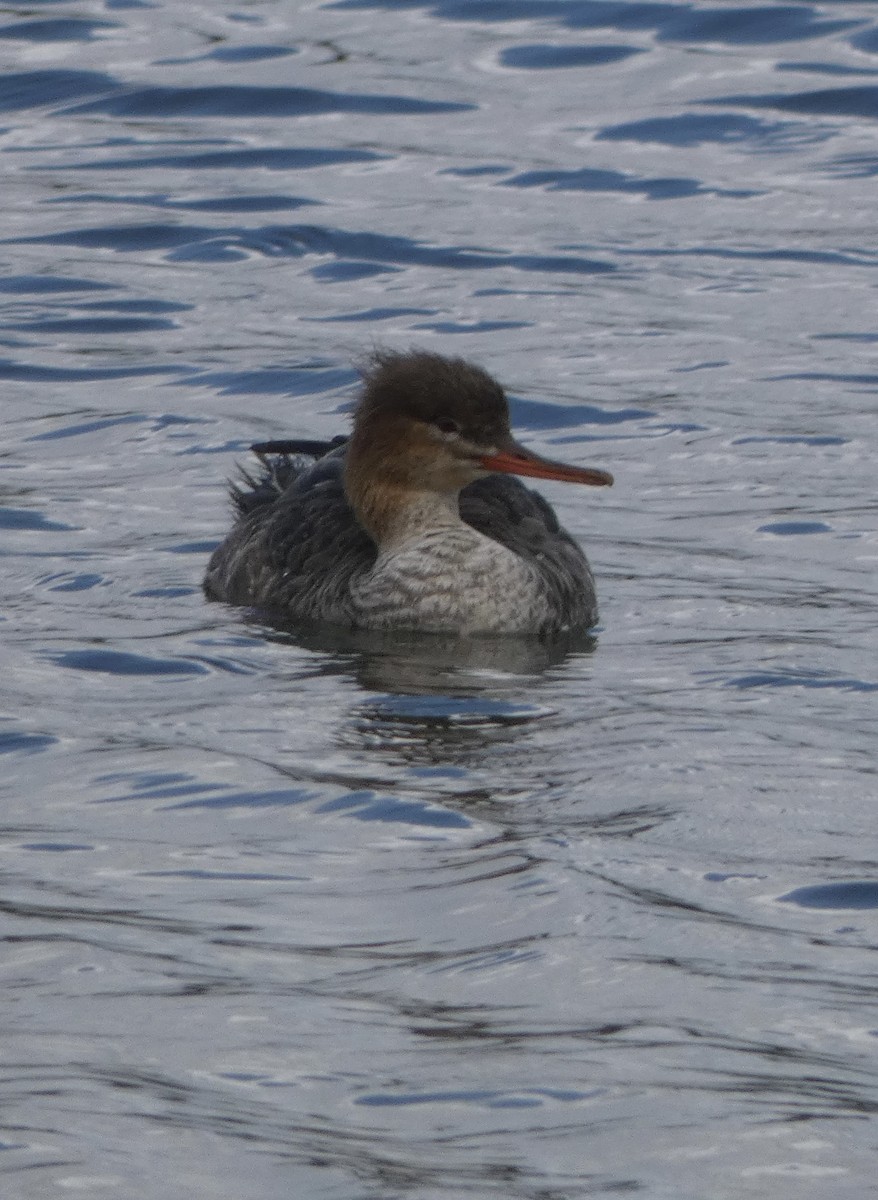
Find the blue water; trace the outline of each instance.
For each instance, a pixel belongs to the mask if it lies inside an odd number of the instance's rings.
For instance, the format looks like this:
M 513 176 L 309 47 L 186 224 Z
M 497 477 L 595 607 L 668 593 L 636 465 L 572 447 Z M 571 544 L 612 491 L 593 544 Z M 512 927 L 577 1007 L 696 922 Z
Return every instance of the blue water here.
M 860 1200 L 874 1189 L 878 1081 L 875 600 L 876 596 L 878 25 L 872 5 L 653 3 L 563 0 L 207 5 L 101 0 L 10 8 L 0 22 L 2 449 L 0 453 L 2 854 L 2 1196 L 290 1200 L 565 1200 L 632 1193 L 660 1200 Z M 377 344 L 475 357 L 509 387 L 516 430 L 535 449 L 615 473 L 613 490 L 543 488 L 594 563 L 603 620 L 594 641 L 574 648 L 295 636 L 201 598 L 204 562 L 229 525 L 224 486 L 251 442 L 290 435 L 325 438 L 345 428 L 362 356 Z

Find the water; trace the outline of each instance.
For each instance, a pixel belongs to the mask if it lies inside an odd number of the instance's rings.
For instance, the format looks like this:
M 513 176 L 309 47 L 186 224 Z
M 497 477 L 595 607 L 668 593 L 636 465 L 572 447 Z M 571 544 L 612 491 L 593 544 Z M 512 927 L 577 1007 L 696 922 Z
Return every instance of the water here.
M 564 2 L 184 5 L 168 3 L 44 4 L 2 19 L 3 276 L 0 281 L 4 429 L 0 505 L 4 567 L 3 708 L 3 1195 L 347 1200 L 558 1200 L 630 1193 L 656 1200 L 859 1200 L 874 1187 L 876 1086 L 875 485 L 878 37 L 873 6 Z M 474 647 L 464 656 L 439 643 L 296 639 L 201 598 L 205 557 L 227 529 L 224 481 L 254 439 L 332 435 L 344 426 L 359 358 L 375 344 L 473 356 L 509 385 L 517 430 L 535 449 L 614 472 L 612 491 L 543 488 L 592 557 L 603 613 L 594 643 L 548 651 L 518 645 Z

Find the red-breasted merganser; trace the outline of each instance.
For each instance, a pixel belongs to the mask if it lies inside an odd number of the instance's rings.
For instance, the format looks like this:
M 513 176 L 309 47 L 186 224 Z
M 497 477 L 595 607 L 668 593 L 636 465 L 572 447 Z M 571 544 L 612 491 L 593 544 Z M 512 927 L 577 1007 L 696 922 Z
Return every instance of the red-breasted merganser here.
M 613 484 L 612 476 L 602 470 L 571 466 L 539 457 L 512 439 L 505 391 L 484 370 L 462 360 L 416 351 L 376 354 L 367 368 L 350 438 L 331 443 L 271 442 L 254 446 L 266 473 L 231 489 L 238 516 L 233 529 L 211 557 L 203 585 L 209 598 L 270 610 L 286 619 L 325 622 L 345 627 L 442 633 L 463 636 L 493 634 L 552 636 L 593 626 L 598 617 L 593 577 L 586 558 L 543 497 L 508 476 L 517 475 L 603 486 Z

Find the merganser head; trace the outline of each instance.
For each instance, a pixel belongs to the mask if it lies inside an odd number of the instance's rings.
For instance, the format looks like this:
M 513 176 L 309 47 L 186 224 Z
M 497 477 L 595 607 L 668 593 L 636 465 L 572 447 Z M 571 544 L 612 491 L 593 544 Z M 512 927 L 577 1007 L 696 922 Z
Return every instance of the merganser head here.
M 572 466 L 537 456 L 512 438 L 507 399 L 502 387 L 481 368 L 459 359 L 418 351 L 404 353 L 378 352 L 364 372 L 364 390 L 355 414 L 348 456 L 348 491 L 355 494 L 368 478 L 371 486 L 422 492 L 455 493 L 475 479 L 497 472 L 600 486 L 612 485 L 613 476 L 602 470 Z

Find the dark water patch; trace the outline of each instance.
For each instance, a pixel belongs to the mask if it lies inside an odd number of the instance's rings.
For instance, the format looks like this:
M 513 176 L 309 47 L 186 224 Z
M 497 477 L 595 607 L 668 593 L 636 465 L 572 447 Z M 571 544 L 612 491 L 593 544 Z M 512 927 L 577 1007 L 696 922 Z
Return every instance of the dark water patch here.
M 95 573 L 86 573 L 72 574 L 68 572 L 49 576 L 37 581 L 40 586 L 46 587 L 49 591 L 62 593 L 69 592 L 87 591 L 99 586 L 105 586 L 110 582 L 105 576 Z
M 869 53 L 878 53 L 878 28 L 873 26 L 851 37 L 850 44 L 855 48 L 861 51 Z
M 312 277 L 324 282 L 350 282 L 382 274 L 397 273 L 401 268 L 369 262 L 359 262 L 351 260 L 322 264 L 311 269 L 310 273 Z
M 183 416 L 173 413 L 164 413 L 155 416 L 152 420 L 151 430 L 157 431 L 176 426 L 213 425 L 212 419 L 206 416 L 189 415 Z
M 519 1091 L 501 1091 L 486 1089 L 453 1090 L 416 1093 L 384 1092 L 367 1093 L 356 1098 L 355 1104 L 373 1107 L 407 1107 L 413 1105 L 457 1104 L 474 1105 L 494 1109 L 542 1107 L 548 1101 L 571 1103 L 593 1099 L 604 1089 L 593 1089 L 587 1092 L 581 1091 L 536 1088 L 526 1088 Z
M 167 917 L 152 918 L 134 907 L 124 910 L 118 908 L 88 907 L 72 904 L 66 899 L 59 904 L 22 902 L 0 898 L 0 910 L 18 919 L 27 918 L 41 921 L 64 922 L 67 930 L 69 922 L 74 921 L 88 925 L 101 924 L 139 929 L 147 929 L 165 936 L 171 933 L 192 935 L 196 930 L 190 922 Z M 75 1160 L 62 1160 L 57 1164 L 69 1168 Z M 49 1159 L 49 1165 L 55 1166 L 57 1161 Z M 53 1089 L 52 1094 L 57 1094 L 57 1090 Z
M 80 421 L 43 433 L 30 436 L 25 441 L 32 442 L 51 441 L 86 435 L 105 429 L 123 425 L 145 423 L 150 419 L 144 414 L 122 414 L 115 416 L 86 421 Z
M 431 802 L 404 799 L 389 795 L 379 795 L 367 790 L 347 794 L 322 804 L 316 810 L 322 813 L 343 812 L 347 815 L 366 822 L 398 823 L 435 828 L 469 828 L 472 823 L 464 815 Z
M 0 293 L 20 295 L 33 295 L 79 291 L 99 291 L 113 290 L 112 285 L 77 278 L 48 275 L 19 275 L 0 279 Z
M 731 248 L 723 246 L 702 244 L 698 246 L 637 249 L 618 247 L 616 252 L 621 255 L 648 257 L 700 257 L 736 260 L 752 260 L 768 262 L 789 262 L 872 267 L 878 266 L 878 254 L 871 251 L 828 251 L 781 247 L 767 248 Z
M 35 852 L 41 852 L 62 853 L 74 851 L 95 851 L 95 846 L 91 844 L 62 842 L 38 842 L 34 843 L 24 843 L 19 846 L 20 849 Z
M 709 427 L 705 425 L 693 422 L 669 422 L 660 424 L 655 424 L 646 429 L 642 429 L 635 433 L 594 434 L 588 435 L 578 434 L 553 438 L 552 443 L 556 445 L 578 444 L 584 441 L 592 441 L 596 442 L 606 440 L 618 441 L 635 439 L 640 440 L 646 438 L 655 439 L 673 435 L 688 434 L 708 431 Z M 611 424 L 615 422 L 609 421 L 601 423 Z
M 745 690 L 764 688 L 788 688 L 821 689 L 867 693 L 878 692 L 878 684 L 853 678 L 848 678 L 833 676 L 825 672 L 788 669 L 772 671 L 759 671 L 724 681 L 724 686 Z
M 226 871 L 199 869 L 180 869 L 182 870 L 144 871 L 138 874 L 143 878 L 176 878 L 190 880 L 214 880 L 236 882 L 306 882 L 311 878 L 307 875 L 248 871 Z
M 202 664 L 212 671 L 233 675 L 251 675 L 255 673 L 254 668 L 245 665 L 228 657 L 222 657 L 215 654 L 198 653 L 189 656 L 191 661 Z
M 30 321 L 0 324 L 0 329 L 21 332 L 78 334 L 87 336 L 171 330 L 178 327 L 178 323 L 167 319 L 158 318 L 108 317 L 84 317 L 80 318 L 43 318 Z
M 289 211 L 308 206 L 318 206 L 324 203 L 316 199 L 276 195 L 261 195 L 222 197 L 186 201 L 166 199 L 163 203 L 165 207 L 200 211 L 235 212 Z
M 232 439 L 217 443 L 190 442 L 187 438 L 187 445 L 173 452 L 178 456 L 199 456 L 214 454 L 226 456 L 233 454 L 245 453 L 250 450 L 251 446 L 249 442 L 239 439 Z
M 130 225 L 123 224 L 60 232 L 17 239 L 22 244 L 72 245 L 85 248 L 108 249 L 124 252 L 168 249 L 175 246 L 214 238 L 218 231 L 211 228 L 180 224 L 151 223 Z
M 438 172 L 439 175 L 447 175 L 464 178 L 500 175 L 508 173 L 512 168 L 508 165 L 492 164 L 486 164 L 481 166 L 469 167 L 451 167 L 445 168 Z
M 123 118 L 130 117 L 172 118 L 187 117 L 250 117 L 257 116 L 283 118 L 340 113 L 371 115 L 433 115 L 472 111 L 477 107 L 471 104 L 446 101 L 431 101 L 399 95 L 349 94 L 302 88 L 226 85 L 201 87 L 149 87 L 131 90 L 68 107 L 64 111 L 69 114 L 99 113 Z
M 873 177 L 878 174 L 878 156 L 867 154 L 854 155 L 838 157 L 830 161 L 824 168 L 827 172 L 842 178 L 852 179 Z
M 189 788 L 189 791 L 211 791 L 211 795 L 204 795 L 197 799 L 191 799 L 163 807 L 170 811 L 199 808 L 212 809 L 229 809 L 233 808 L 252 809 L 275 807 L 289 807 L 311 802 L 318 798 L 318 793 L 301 788 L 292 788 L 258 791 L 226 791 L 222 785 L 203 785 Z M 138 797 L 156 793 L 142 793 Z
M 80 303 L 77 308 L 92 311 L 135 312 L 155 314 L 162 313 L 174 313 L 190 311 L 194 309 L 194 304 L 183 302 L 152 299 L 113 299 L 115 300 L 92 301 Z M 192 418 L 176 418 L 181 421 L 191 422 Z
M 177 169 L 238 170 L 259 169 L 279 171 L 294 171 L 347 164 L 383 161 L 389 156 L 372 151 L 325 148 L 264 148 L 230 149 L 182 154 L 153 155 L 145 157 L 112 158 L 56 164 L 51 166 L 34 165 L 30 170 L 88 170 Z M 140 143 L 126 141 L 135 151 L 142 148 Z
M 164 587 L 143 589 L 134 593 L 135 596 L 148 598 L 169 599 L 176 599 L 200 593 L 201 588 L 194 587 Z
M 554 404 L 543 401 L 510 397 L 510 403 L 514 416 L 514 425 L 529 429 L 553 429 L 561 427 L 594 425 L 609 426 L 635 421 L 650 419 L 657 416 L 656 411 L 633 407 L 609 410 L 590 404 Z
M 235 47 L 220 47 L 213 50 L 204 57 L 223 62 L 249 62 L 260 61 L 271 58 L 282 57 L 298 54 L 299 50 L 295 47 L 283 46 L 250 45 Z
M 0 507 L 0 529 L 13 531 L 46 532 L 74 531 L 78 527 L 50 520 L 43 514 L 34 510 L 5 507 Z
M 435 310 L 415 308 L 398 307 L 400 308 L 386 307 L 369 309 L 347 314 L 338 314 L 322 317 L 307 317 L 303 319 L 325 323 L 368 322 L 379 321 L 408 316 L 432 315 Z
M 538 273 L 594 274 L 616 270 L 614 264 L 580 256 L 510 254 L 456 246 L 431 246 L 402 237 L 311 226 L 266 226 L 259 228 L 216 228 L 158 223 L 99 227 L 9 240 L 21 244 L 53 244 L 129 251 L 166 250 L 171 261 L 192 260 L 220 261 L 243 257 L 250 251 L 270 256 L 287 255 L 300 258 L 309 254 L 330 255 L 354 265 L 351 270 L 356 274 L 364 264 L 390 266 L 422 265 L 447 269 L 470 270 L 503 267 Z
M 545 4 L 533 0 L 480 0 L 461 9 L 461 14 L 457 11 L 460 6 L 448 0 L 439 0 L 438 4 L 429 0 L 336 0 L 325 7 L 331 10 L 347 10 L 376 9 L 386 11 L 401 11 L 421 9 L 443 19 L 466 19 L 493 22 L 528 20 L 543 15 L 549 18 L 558 16 L 565 7 L 563 0 L 546 0 Z
M 143 195 L 124 195 L 93 193 L 84 193 L 49 199 L 46 203 L 67 205 L 71 203 L 108 204 L 118 207 L 122 205 L 133 205 L 172 210 L 216 212 L 242 212 L 291 211 L 308 206 L 320 206 L 323 202 L 319 200 L 281 195 L 256 195 L 224 196 L 185 200 L 173 198 L 167 193 L 159 193 Z
M 15 730 L 0 730 L 0 754 L 33 754 L 41 752 L 58 743 L 58 738 L 46 734 L 28 733 Z
M 540 188 L 550 191 L 576 191 L 595 192 L 616 191 L 643 195 L 652 200 L 669 200 L 709 194 L 740 198 L 746 198 L 759 194 L 751 190 L 732 190 L 707 188 L 697 179 L 686 177 L 668 177 L 640 178 L 608 169 L 583 168 L 576 170 L 542 170 L 525 172 L 505 181 L 499 186 L 526 188 Z
M 595 140 L 625 140 L 681 147 L 695 146 L 707 143 L 729 144 L 757 142 L 775 147 L 787 147 L 791 141 L 800 142 L 802 134 L 806 129 L 809 137 L 816 141 L 816 131 L 799 123 L 785 122 L 770 122 L 737 114 L 725 113 L 713 115 L 680 114 L 675 116 L 649 118 L 608 127 L 598 132 Z
M 199 663 L 181 659 L 163 659 L 127 652 L 91 648 L 86 650 L 45 653 L 45 657 L 59 666 L 67 669 L 119 676 L 184 676 L 208 674 L 207 667 Z
M 536 19 L 540 17 L 559 18 L 572 4 L 573 0 L 483 0 L 454 2 L 454 0 L 354 0 L 337 0 L 325 6 L 329 9 L 342 10 L 377 9 L 387 11 L 422 9 L 442 19 L 482 21 L 486 23 L 515 21 Z
M 610 272 L 617 270 L 614 264 L 599 260 L 575 258 L 563 256 L 517 255 L 512 255 L 505 259 L 497 257 L 496 261 L 479 263 L 480 266 L 491 267 L 508 265 L 523 271 L 542 273 L 556 273 L 590 274 Z M 459 265 L 477 265 L 472 263 Z
M 485 333 L 511 329 L 530 328 L 533 323 L 527 322 L 505 321 L 486 321 L 477 322 L 424 322 L 413 324 L 412 329 L 421 330 L 452 335 L 457 334 L 468 334 L 476 332 Z
M 766 524 L 758 527 L 758 532 L 765 532 L 780 536 L 796 536 L 832 532 L 832 527 L 822 522 L 814 521 L 786 521 Z
M 437 974 L 451 973 L 456 974 L 467 974 L 493 971 L 498 967 L 507 967 L 518 964 L 540 962 L 545 956 L 542 950 L 532 945 L 533 939 L 521 939 L 516 943 L 507 943 L 476 950 L 468 954 L 446 960 L 430 968 L 430 973 Z M 546 881 L 537 877 L 531 877 L 517 883 L 510 883 L 510 892 L 520 892 L 535 889 L 545 895 Z M 498 879 L 505 875 L 518 875 L 524 865 L 519 861 L 496 866 L 491 872 L 492 878 Z M 534 1105 L 521 1105 L 528 1108 Z
M 878 908 L 878 881 L 864 880 L 805 886 L 796 889 L 777 898 L 778 902 L 794 904 L 805 908 L 851 910 Z
M 298 365 L 290 367 L 265 368 L 248 371 L 237 371 L 207 372 L 197 375 L 192 382 L 199 386 L 208 386 L 217 390 L 220 395 L 312 395 L 348 387 L 358 379 L 357 373 L 351 369 L 321 365 L 307 366 Z
M 488 250 L 454 246 L 432 246 L 403 237 L 314 226 L 267 226 L 262 232 L 260 244 L 274 246 L 277 251 L 300 256 L 308 252 L 397 265 L 415 265 L 466 270 L 511 267 L 526 271 L 589 274 L 615 270 L 613 263 L 571 256 L 543 256 L 501 253 Z
M 441 694 L 407 695 L 401 694 L 376 698 L 371 704 L 363 707 L 362 712 L 368 711 L 369 719 L 391 718 L 395 722 L 433 723 L 458 726 L 521 725 L 551 715 L 551 710 L 541 706 L 523 702 L 494 699 L 488 696 L 478 695 L 463 698 Z
M 202 556 L 212 553 L 220 542 L 215 539 L 180 543 L 163 547 L 163 552 L 176 554 L 187 555 L 191 554 Z
M 609 65 L 643 52 L 641 48 L 615 45 L 561 45 L 535 44 L 507 48 L 501 52 L 500 61 L 503 66 L 520 69 L 538 70 Z
M 64 18 L 16 22 L 16 24 L 0 26 L 0 39 L 14 39 L 38 42 L 80 41 L 92 41 L 97 32 L 109 29 L 119 29 L 118 25 L 111 22 L 78 18 Z
M 181 772 L 116 772 L 99 776 L 94 781 L 99 784 L 129 784 L 131 789 L 125 795 L 117 798 L 171 798 L 183 795 L 191 795 L 222 790 L 227 785 L 197 782 L 191 775 Z
M 755 873 L 739 872 L 720 872 L 712 871 L 706 873 L 703 877 L 705 881 L 722 883 L 739 880 L 760 880 L 766 877 Z
M 878 386 L 878 374 L 861 374 L 826 372 L 797 372 L 767 377 L 771 381 L 782 381 L 789 380 L 835 382 L 860 386 L 870 390 Z
M 854 333 L 817 333 L 810 335 L 811 340 L 826 341 L 847 341 L 860 342 L 866 344 L 870 344 L 878 342 L 878 332 L 856 332 Z
M 222 263 L 239 261 L 248 258 L 248 251 L 231 244 L 227 239 L 220 237 L 201 241 L 189 245 L 185 245 L 168 253 L 167 260 L 173 262 L 189 262 Z
M 474 289 L 472 293 L 474 298 L 491 297 L 551 297 L 556 298 L 566 293 L 559 287 L 545 288 L 503 287 L 485 287 Z M 594 249 L 593 247 L 576 244 L 572 246 L 562 245 L 559 249 L 566 250 Z
M 355 278 L 365 269 L 363 265 L 388 267 L 416 265 L 464 270 L 510 267 L 528 272 L 590 274 L 615 270 L 614 264 L 580 256 L 510 254 L 457 246 L 431 246 L 402 237 L 313 226 L 264 226 L 253 230 L 243 227 L 212 228 L 186 224 L 152 223 L 144 224 L 102 226 L 7 240 L 16 244 L 72 245 L 85 248 L 110 249 L 121 253 L 167 250 L 171 259 L 241 256 L 250 250 L 271 256 L 284 255 L 303 257 L 309 254 L 332 256 L 350 267 Z
M 295 47 L 284 46 L 248 45 L 249 46 L 234 46 L 218 47 L 204 54 L 180 58 L 167 58 L 156 60 L 155 65 L 161 66 L 170 65 L 183 65 L 207 61 L 217 61 L 225 63 L 250 63 L 298 54 L 299 50 Z
M 723 368 L 729 366 L 729 360 L 723 359 L 716 360 L 708 360 L 673 369 L 678 373 L 694 373 L 706 370 L 711 370 Z
M 0 111 L 11 111 L 68 102 L 84 96 L 115 91 L 120 86 L 114 78 L 101 72 L 52 69 L 0 75 Z
M 776 71 L 797 73 L 820 74 L 835 76 L 861 76 L 874 77 L 877 69 L 861 68 L 834 63 L 812 62 L 781 62 L 774 65 Z
M 843 88 L 825 89 L 792 93 L 741 94 L 700 101 L 699 103 L 714 105 L 736 105 L 755 108 L 771 108 L 798 113 L 835 117 L 861 117 L 871 119 L 878 117 L 878 85 L 863 85 Z
M 541 20 L 553 20 L 571 29 L 612 28 L 622 31 L 654 31 L 659 40 L 736 45 L 769 44 L 824 36 L 856 26 L 859 21 L 823 19 L 815 8 L 805 4 L 752 7 L 701 8 L 694 4 L 633 2 L 622 0 L 483 0 L 477 4 L 469 0 L 360 0 L 338 0 L 327 7 L 338 9 L 423 9 L 441 20 L 493 23 Z
M 779 5 L 774 6 L 714 8 L 695 6 L 679 6 L 683 10 L 663 20 L 656 32 L 660 40 L 703 43 L 714 42 L 729 45 L 756 45 L 795 41 L 824 37 L 856 27 L 858 21 L 849 19 L 835 20 L 823 19 L 816 14 L 820 11 L 807 5 Z
M 806 435 L 767 435 L 765 436 L 749 436 L 733 439 L 731 444 L 735 445 L 764 443 L 784 445 L 805 445 L 818 447 L 847 445 L 850 439 L 838 436 Z

